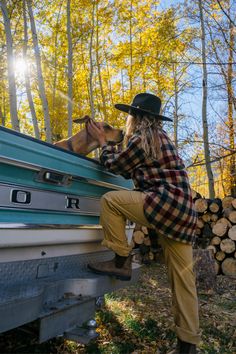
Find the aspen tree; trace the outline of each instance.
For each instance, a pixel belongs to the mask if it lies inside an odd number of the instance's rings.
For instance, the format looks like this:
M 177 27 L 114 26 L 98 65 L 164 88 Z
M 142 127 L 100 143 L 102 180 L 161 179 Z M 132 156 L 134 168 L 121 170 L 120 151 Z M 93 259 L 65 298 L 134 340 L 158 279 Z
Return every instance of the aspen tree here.
M 67 72 L 68 78 L 67 76 L 68 88 L 68 136 L 69 138 L 72 134 L 72 123 L 73 103 L 73 52 L 72 45 L 71 24 L 71 0 L 67 0 L 67 30 L 68 50 L 68 68 Z
M 26 10 L 26 5 L 25 0 L 23 0 L 23 10 L 24 30 L 24 34 L 23 55 L 23 59 L 26 63 L 25 72 L 24 70 L 25 80 L 25 84 L 28 101 L 31 114 L 32 122 L 33 124 L 35 137 L 40 140 L 40 134 L 34 104 L 31 90 L 30 77 L 27 60 L 28 39 L 27 19 Z
M 213 174 L 210 161 L 210 157 L 209 138 L 208 132 L 207 109 L 207 79 L 208 81 L 207 74 L 206 54 L 205 31 L 204 17 L 203 13 L 202 0 L 198 0 L 199 12 L 200 14 L 201 32 L 202 58 L 203 77 L 202 80 L 202 120 L 203 132 L 204 150 L 206 167 L 208 180 L 209 197 L 213 199 L 215 196 L 214 185 L 214 181 Z
M 45 86 L 43 76 L 41 64 L 41 57 L 40 50 L 38 42 L 37 32 L 33 13 L 32 6 L 32 0 L 26 0 L 27 5 L 30 19 L 31 28 L 33 41 L 35 57 L 37 69 L 38 84 L 39 88 L 41 103 L 42 101 L 44 119 L 45 131 L 46 138 L 47 142 L 51 142 L 52 140 L 51 127 L 50 120 L 48 103 L 45 90 Z
M 20 131 L 17 109 L 16 83 L 15 80 L 14 58 L 13 45 L 13 40 L 11 30 L 11 23 L 10 18 L 5 0 L 1 0 L 0 5 L 4 21 L 4 25 L 6 38 L 7 56 L 8 79 L 9 102 L 10 106 L 10 114 L 12 126 L 14 130 L 19 131 Z

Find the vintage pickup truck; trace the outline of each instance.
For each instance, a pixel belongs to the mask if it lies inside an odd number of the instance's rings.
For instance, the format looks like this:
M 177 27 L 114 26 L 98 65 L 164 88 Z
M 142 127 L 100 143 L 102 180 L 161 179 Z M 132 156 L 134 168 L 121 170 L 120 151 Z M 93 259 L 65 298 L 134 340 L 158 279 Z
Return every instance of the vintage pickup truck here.
M 87 270 L 87 263 L 96 260 L 104 260 L 112 258 L 112 252 L 101 246 L 102 230 L 99 224 L 99 199 L 106 191 L 132 188 L 132 182 L 108 172 L 96 161 L 67 151 L 4 127 L 0 127 L 0 333 L 34 321 L 39 323 L 39 343 L 59 335 L 64 335 L 68 338 L 86 342 L 96 334 L 93 329 L 80 326 L 88 323 L 94 325 L 93 321 L 87 322 L 94 317 L 96 303 L 100 296 L 136 281 L 139 273 L 139 266 L 133 263 L 133 276 L 130 282 L 123 282 L 107 276 L 96 275 Z M 134 225 L 127 223 L 127 234 L 129 238 Z

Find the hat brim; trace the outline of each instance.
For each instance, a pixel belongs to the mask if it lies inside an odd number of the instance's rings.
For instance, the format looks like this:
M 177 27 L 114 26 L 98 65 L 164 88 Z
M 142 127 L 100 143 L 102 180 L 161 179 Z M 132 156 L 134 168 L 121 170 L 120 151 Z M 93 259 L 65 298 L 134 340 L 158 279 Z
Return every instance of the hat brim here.
M 141 114 L 145 113 L 149 115 L 155 116 L 157 119 L 165 121 L 173 121 L 172 119 L 159 114 L 154 113 L 146 110 L 141 109 L 131 105 L 123 104 L 114 104 L 115 108 L 119 110 L 127 113 L 131 113 L 132 115 L 132 112 L 137 113 L 135 114 L 141 113 Z

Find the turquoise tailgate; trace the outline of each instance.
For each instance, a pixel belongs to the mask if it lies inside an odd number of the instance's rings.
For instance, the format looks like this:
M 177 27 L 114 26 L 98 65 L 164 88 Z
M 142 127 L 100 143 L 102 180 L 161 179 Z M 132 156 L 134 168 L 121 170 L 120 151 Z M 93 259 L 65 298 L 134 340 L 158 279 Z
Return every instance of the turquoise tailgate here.
M 0 223 L 16 223 L 46 225 L 82 225 L 97 224 L 99 217 L 99 199 L 105 193 L 112 190 L 127 189 L 133 189 L 132 182 L 120 176 L 116 176 L 106 171 L 97 161 L 63 150 L 52 145 L 2 127 L 0 127 Z

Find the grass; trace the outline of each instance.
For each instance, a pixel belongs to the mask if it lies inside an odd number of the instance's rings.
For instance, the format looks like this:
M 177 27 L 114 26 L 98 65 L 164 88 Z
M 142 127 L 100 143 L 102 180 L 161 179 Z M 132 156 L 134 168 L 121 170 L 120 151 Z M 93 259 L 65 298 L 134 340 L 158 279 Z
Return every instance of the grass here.
M 35 353 L 46 354 L 142 354 L 166 353 L 175 343 L 175 335 L 171 329 L 173 324 L 171 309 L 171 295 L 167 280 L 165 266 L 158 264 L 145 267 L 139 283 L 105 296 L 105 305 L 95 314 L 98 325 L 99 338 L 86 345 L 60 339 L 56 339 L 37 346 L 35 336 L 18 330 L 8 332 L 0 337 L 0 350 L 2 354 L 8 353 L 15 354 L 31 354 Z M 199 348 L 199 354 L 236 354 L 236 295 L 235 291 L 236 279 L 228 279 L 218 276 L 219 286 L 220 291 L 212 294 L 199 294 L 201 328 L 202 332 L 202 341 Z

